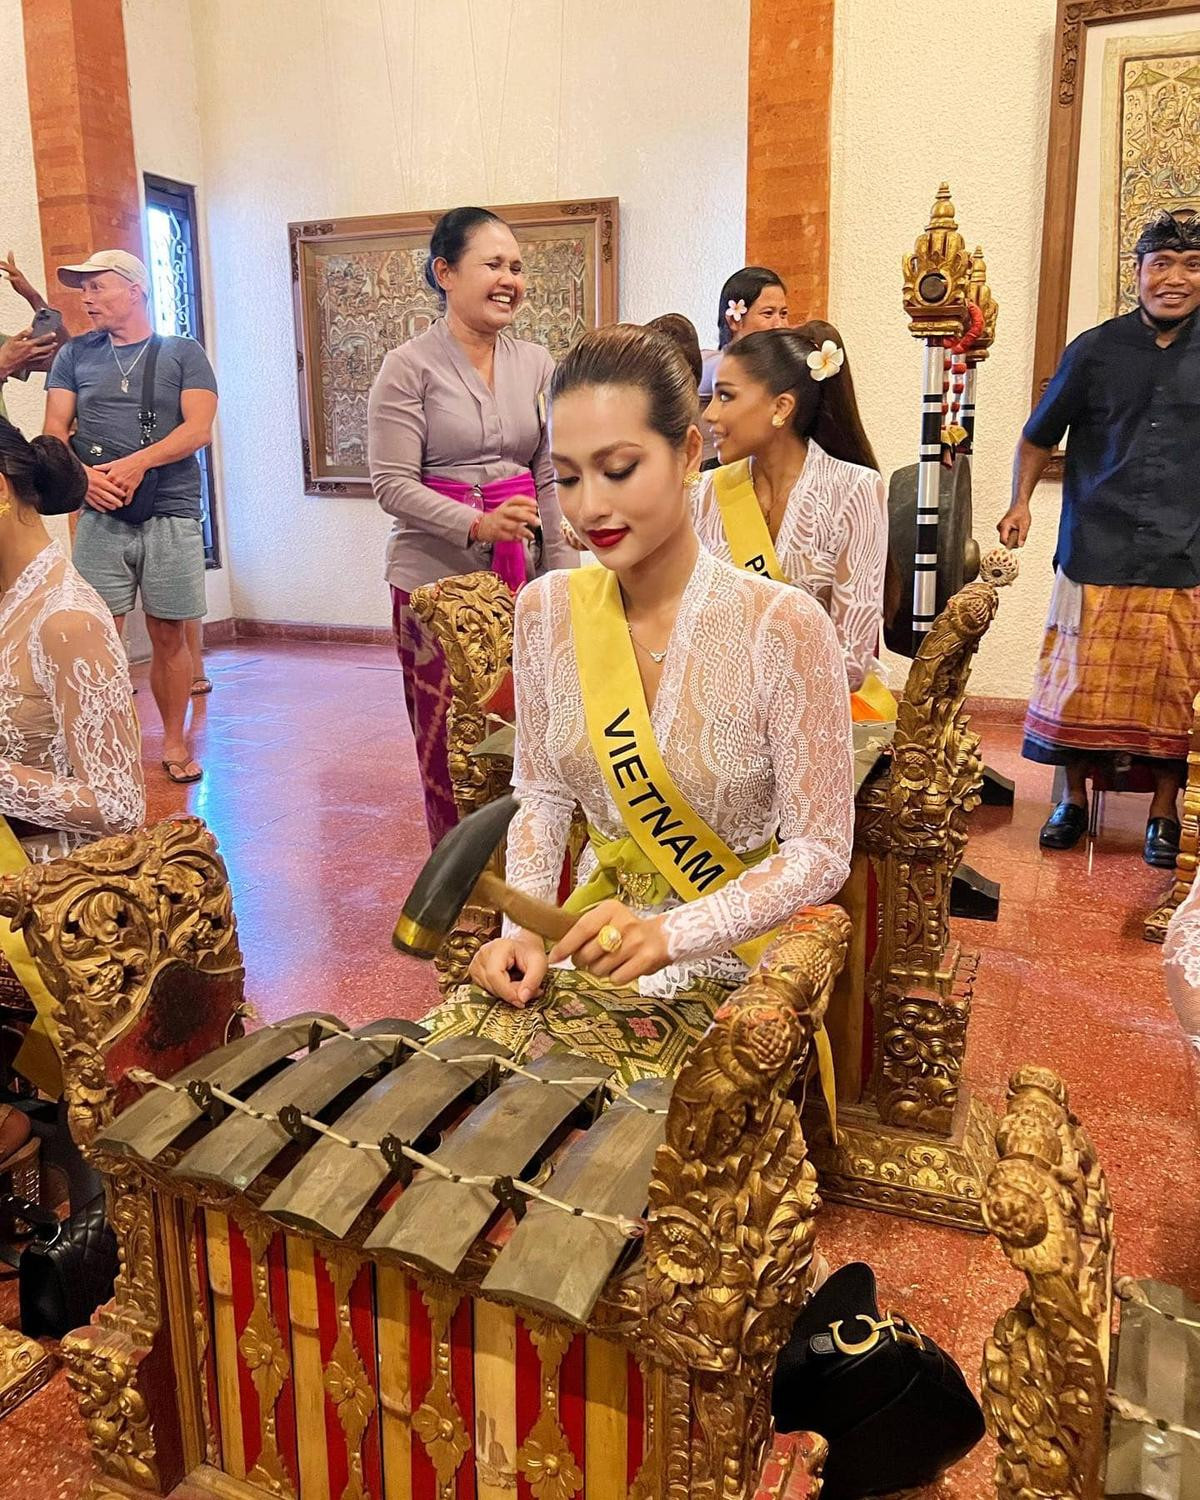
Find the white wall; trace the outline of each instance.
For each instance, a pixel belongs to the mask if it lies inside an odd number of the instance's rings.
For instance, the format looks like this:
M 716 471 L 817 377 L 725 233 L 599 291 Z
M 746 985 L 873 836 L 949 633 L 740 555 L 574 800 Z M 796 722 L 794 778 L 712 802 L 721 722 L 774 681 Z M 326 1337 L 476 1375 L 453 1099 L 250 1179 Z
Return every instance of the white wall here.
M 636 320 L 679 309 L 707 330 L 721 281 L 743 261 L 748 0 L 390 0 L 380 7 L 357 0 L 192 0 L 210 263 L 209 284 L 221 378 L 222 477 L 234 612 L 243 618 L 376 625 L 389 621 L 381 565 L 388 522 L 372 500 L 305 496 L 302 490 L 287 229 L 288 221 L 438 208 L 461 202 L 512 202 L 617 194 L 621 200 L 621 313 Z M 172 8 L 173 0 L 128 0 L 127 24 L 155 9 Z M 169 55 L 159 33 L 130 44 L 130 55 Z M 187 105 L 186 70 L 173 63 L 163 88 L 179 87 Z
M 831 223 L 831 316 L 846 337 L 866 424 L 886 473 L 916 460 L 922 358 L 902 312 L 900 262 L 926 221 L 939 181 L 947 178 L 969 248 L 982 243 L 988 262 L 989 282 L 1000 304 L 997 343 L 980 371 L 974 490 L 975 534 L 985 549 L 995 538 L 994 524 L 1008 504 L 1011 455 L 1029 408 L 1056 0 L 963 0 L 955 10 L 954 34 L 970 46 L 938 64 L 910 9 L 886 0 L 838 0 L 836 14 Z M 1059 503 L 1059 486 L 1046 483 L 1034 499 L 1034 530 L 1021 556 L 1022 576 L 1006 594 L 974 668 L 970 687 L 975 694 L 1027 698 L 1050 592 Z M 959 81 L 955 94 L 937 92 L 947 76 Z
M 186 0 L 123 0 L 131 118 L 140 185 L 146 172 L 192 185 L 196 190 L 199 225 L 201 285 L 206 321 L 206 343 L 218 371 L 222 412 L 225 399 L 224 380 L 212 316 L 214 298 L 205 231 L 205 177 L 192 38 L 191 14 Z M 206 571 L 208 618 L 214 620 L 228 619 L 232 612 L 230 589 L 231 566 L 224 500 L 225 489 L 219 419 L 214 449 L 217 495 L 217 526 L 223 567 Z

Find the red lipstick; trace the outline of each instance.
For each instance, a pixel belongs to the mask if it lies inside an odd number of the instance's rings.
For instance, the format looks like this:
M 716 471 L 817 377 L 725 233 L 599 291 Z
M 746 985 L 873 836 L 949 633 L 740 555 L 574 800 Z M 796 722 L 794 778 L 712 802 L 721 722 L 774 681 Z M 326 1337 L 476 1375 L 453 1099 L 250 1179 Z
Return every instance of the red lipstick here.
M 604 549 L 614 546 L 630 533 L 628 527 L 613 529 L 608 529 L 586 532 L 587 538 L 593 546 Z

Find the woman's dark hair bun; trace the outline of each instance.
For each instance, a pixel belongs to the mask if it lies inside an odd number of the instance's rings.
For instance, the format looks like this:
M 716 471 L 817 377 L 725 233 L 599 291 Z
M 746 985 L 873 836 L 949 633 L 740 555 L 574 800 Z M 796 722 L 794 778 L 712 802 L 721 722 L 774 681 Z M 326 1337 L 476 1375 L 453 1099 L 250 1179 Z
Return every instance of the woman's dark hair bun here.
M 445 296 L 434 272 L 434 261 L 444 259 L 452 268 L 458 264 L 474 231 L 481 225 L 487 223 L 504 224 L 503 220 L 492 211 L 479 207 L 465 206 L 449 210 L 439 218 L 432 233 L 428 257 L 424 269 L 425 280 L 431 289 L 440 296 Z
M 87 477 L 82 464 L 62 441 L 54 437 L 38 436 L 29 441 L 14 424 L 0 416 L 0 470 L 21 502 L 45 515 L 68 513 L 79 508 L 87 492 Z
M 33 457 L 31 480 L 36 497 L 35 501 L 38 511 L 44 515 L 64 514 L 77 510 L 82 504 L 87 492 L 87 476 L 82 464 L 70 449 L 59 438 L 42 435 L 33 438 L 29 444 Z

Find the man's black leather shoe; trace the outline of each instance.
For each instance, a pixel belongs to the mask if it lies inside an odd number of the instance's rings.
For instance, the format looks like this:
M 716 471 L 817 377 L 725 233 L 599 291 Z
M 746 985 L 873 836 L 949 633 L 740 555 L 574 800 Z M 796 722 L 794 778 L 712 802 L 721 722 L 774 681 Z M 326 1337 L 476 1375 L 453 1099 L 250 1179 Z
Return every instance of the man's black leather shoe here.
M 1086 831 L 1087 821 L 1087 809 L 1069 801 L 1063 801 L 1057 805 L 1042 828 L 1039 837 L 1040 847 L 1062 851 L 1074 847 Z
M 1179 854 L 1181 827 L 1177 820 L 1166 817 L 1156 817 L 1148 820 L 1144 848 L 1144 859 L 1147 864 L 1161 868 L 1174 868 Z

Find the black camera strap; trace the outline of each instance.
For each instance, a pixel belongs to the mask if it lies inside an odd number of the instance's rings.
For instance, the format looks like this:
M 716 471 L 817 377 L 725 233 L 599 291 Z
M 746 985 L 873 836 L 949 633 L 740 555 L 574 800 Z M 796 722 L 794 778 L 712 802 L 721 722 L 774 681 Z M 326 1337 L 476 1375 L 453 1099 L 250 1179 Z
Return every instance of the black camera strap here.
M 141 433 L 139 446 L 143 448 L 152 444 L 155 440 L 156 412 L 154 403 L 156 370 L 161 338 L 157 333 L 152 333 L 146 353 L 143 376 L 139 418 Z

